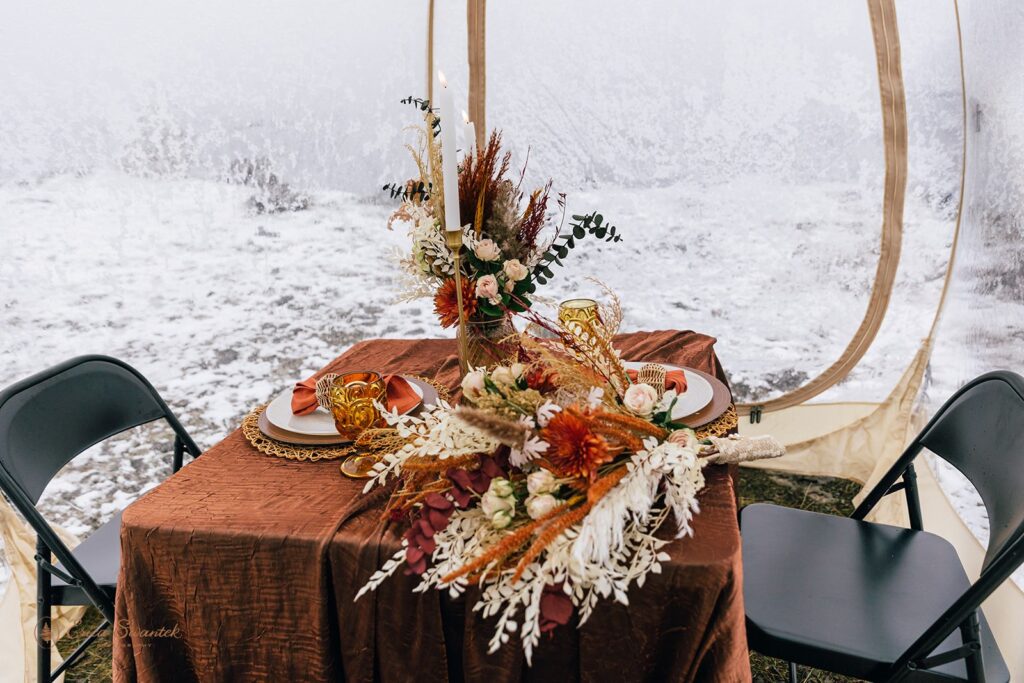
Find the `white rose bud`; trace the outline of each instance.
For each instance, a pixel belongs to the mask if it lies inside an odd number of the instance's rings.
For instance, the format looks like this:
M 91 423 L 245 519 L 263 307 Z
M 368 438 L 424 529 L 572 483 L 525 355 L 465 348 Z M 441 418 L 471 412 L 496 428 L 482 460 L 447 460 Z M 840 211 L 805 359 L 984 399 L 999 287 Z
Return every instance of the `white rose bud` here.
M 498 301 L 499 297 L 499 285 L 494 275 L 484 275 L 476 281 L 476 286 L 475 293 L 478 298 L 487 299 L 494 303 Z
M 502 529 L 508 527 L 511 523 L 513 519 L 512 513 L 508 511 L 503 510 L 496 513 L 490 517 L 491 526 L 496 529 Z
M 531 496 L 526 502 L 527 512 L 532 519 L 539 519 L 552 511 L 559 505 L 559 501 L 553 496 L 549 494 Z
M 508 479 L 502 478 L 495 478 L 491 480 L 488 490 L 502 497 L 507 497 L 513 495 L 513 488 L 511 483 Z
M 514 499 L 510 497 L 503 497 L 489 490 L 482 496 L 480 505 L 482 510 L 486 516 L 491 517 L 498 512 L 507 510 L 510 514 L 514 509 Z
M 516 377 L 512 369 L 508 366 L 500 366 L 491 371 L 491 378 L 494 383 L 500 386 L 513 386 L 516 382 Z
M 518 282 L 523 280 L 528 276 L 529 272 L 528 268 L 517 259 L 512 259 L 507 261 L 503 265 L 503 269 L 505 274 L 510 281 Z
M 527 478 L 527 487 L 530 494 L 535 495 L 551 492 L 555 487 L 555 477 L 551 472 L 545 469 L 540 469 L 529 474 Z
M 653 412 L 654 407 L 658 401 L 657 391 L 649 385 L 645 384 L 633 384 L 627 389 L 623 398 L 623 402 L 627 409 L 641 417 L 650 417 Z
M 480 260 L 489 262 L 497 260 L 500 256 L 500 250 L 496 243 L 490 239 L 483 239 L 478 242 L 474 248 L 474 253 Z
M 483 370 L 474 370 L 466 374 L 461 383 L 461 387 L 463 392 L 463 396 L 472 401 L 476 401 L 486 394 L 485 379 L 485 374 Z

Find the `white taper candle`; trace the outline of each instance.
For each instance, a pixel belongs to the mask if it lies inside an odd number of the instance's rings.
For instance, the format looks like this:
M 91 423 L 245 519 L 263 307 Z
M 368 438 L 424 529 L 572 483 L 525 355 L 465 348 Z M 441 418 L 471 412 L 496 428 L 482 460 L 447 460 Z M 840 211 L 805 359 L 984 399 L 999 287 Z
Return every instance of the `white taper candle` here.
M 464 125 L 464 154 L 468 155 L 470 151 L 476 144 L 475 124 L 469 120 L 468 113 L 463 109 L 462 114 Z
M 439 99 L 441 135 L 442 168 L 444 191 L 445 217 L 445 228 L 449 231 L 461 230 L 459 211 L 456 130 L 459 120 L 455 109 L 453 95 L 443 74 L 439 69 L 438 74 L 439 88 L 435 92 Z

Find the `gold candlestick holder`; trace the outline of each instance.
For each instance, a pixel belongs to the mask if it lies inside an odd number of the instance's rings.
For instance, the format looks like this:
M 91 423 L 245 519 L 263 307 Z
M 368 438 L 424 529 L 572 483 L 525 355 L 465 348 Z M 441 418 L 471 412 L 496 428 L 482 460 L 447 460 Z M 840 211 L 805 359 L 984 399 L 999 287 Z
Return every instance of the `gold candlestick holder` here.
M 460 370 L 463 377 L 469 371 L 468 362 L 468 356 L 466 347 L 467 333 L 465 310 L 463 302 L 463 291 L 461 267 L 461 249 L 463 245 L 463 237 L 462 230 L 445 230 L 446 243 L 453 256 L 455 275 L 455 281 L 459 321 L 458 340 L 458 349 Z

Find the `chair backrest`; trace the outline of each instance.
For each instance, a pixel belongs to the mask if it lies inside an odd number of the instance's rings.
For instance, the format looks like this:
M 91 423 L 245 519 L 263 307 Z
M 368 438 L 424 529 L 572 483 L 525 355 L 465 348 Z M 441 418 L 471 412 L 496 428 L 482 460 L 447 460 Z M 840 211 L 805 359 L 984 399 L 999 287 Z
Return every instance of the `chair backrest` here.
M 77 357 L 21 381 L 0 392 L 0 488 L 31 525 L 42 543 L 77 581 L 108 622 L 113 623 L 114 607 L 110 597 L 102 591 L 36 509 L 39 498 L 48 483 L 61 468 L 86 449 L 120 432 L 162 418 L 167 421 L 185 449 L 195 457 L 199 454 L 198 448 L 156 391 L 144 377 L 128 365 L 114 358 L 93 355 Z
M 30 502 L 35 505 L 46 486 L 57 472 L 81 452 L 115 434 L 160 418 L 166 418 L 176 433 L 187 439 L 187 435 L 156 391 L 137 371 L 121 361 L 106 356 L 83 356 L 72 359 L 21 381 L 0 392 L 0 466 Z
M 982 375 L 963 386 L 945 403 L 853 514 L 859 518 L 879 500 L 924 447 L 961 471 L 976 488 L 987 510 L 990 530 L 986 555 L 979 578 L 961 596 L 954 596 L 950 607 L 900 656 L 888 673 L 896 681 L 932 661 L 943 658 L 934 651 L 953 630 L 962 629 L 964 641 L 979 640 L 977 609 L 1024 561 L 1024 406 L 1024 377 L 1008 371 L 998 371 Z M 967 655 L 953 651 L 944 655 L 965 658 L 969 681 L 984 680 L 982 657 L 976 653 Z
M 980 376 L 964 386 L 945 403 L 917 438 L 917 442 L 954 466 L 974 485 L 982 499 L 989 517 L 989 539 L 983 569 L 989 568 L 994 560 L 1024 533 L 1024 377 L 1008 371 L 997 371 Z

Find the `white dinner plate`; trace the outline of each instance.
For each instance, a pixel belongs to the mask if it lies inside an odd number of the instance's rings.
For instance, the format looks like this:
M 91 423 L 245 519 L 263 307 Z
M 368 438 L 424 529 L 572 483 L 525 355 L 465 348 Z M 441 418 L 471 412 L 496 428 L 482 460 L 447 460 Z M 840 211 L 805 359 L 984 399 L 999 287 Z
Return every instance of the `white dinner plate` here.
M 329 436 L 338 434 L 332 414 L 325 409 L 319 406 L 311 413 L 304 415 L 296 415 L 292 413 L 291 402 L 293 390 L 289 389 L 280 394 L 267 406 L 265 413 L 268 420 L 273 426 L 295 433 L 312 436 Z M 409 381 L 409 384 L 422 401 L 423 397 L 423 390 L 417 383 Z
M 703 377 L 688 369 L 662 363 L 657 363 L 665 367 L 667 371 L 682 370 L 687 382 L 687 391 L 679 395 L 673 408 L 671 416 L 673 420 L 680 420 L 699 411 L 711 403 L 714 394 L 712 385 Z M 627 369 L 639 371 L 648 362 L 624 362 Z

